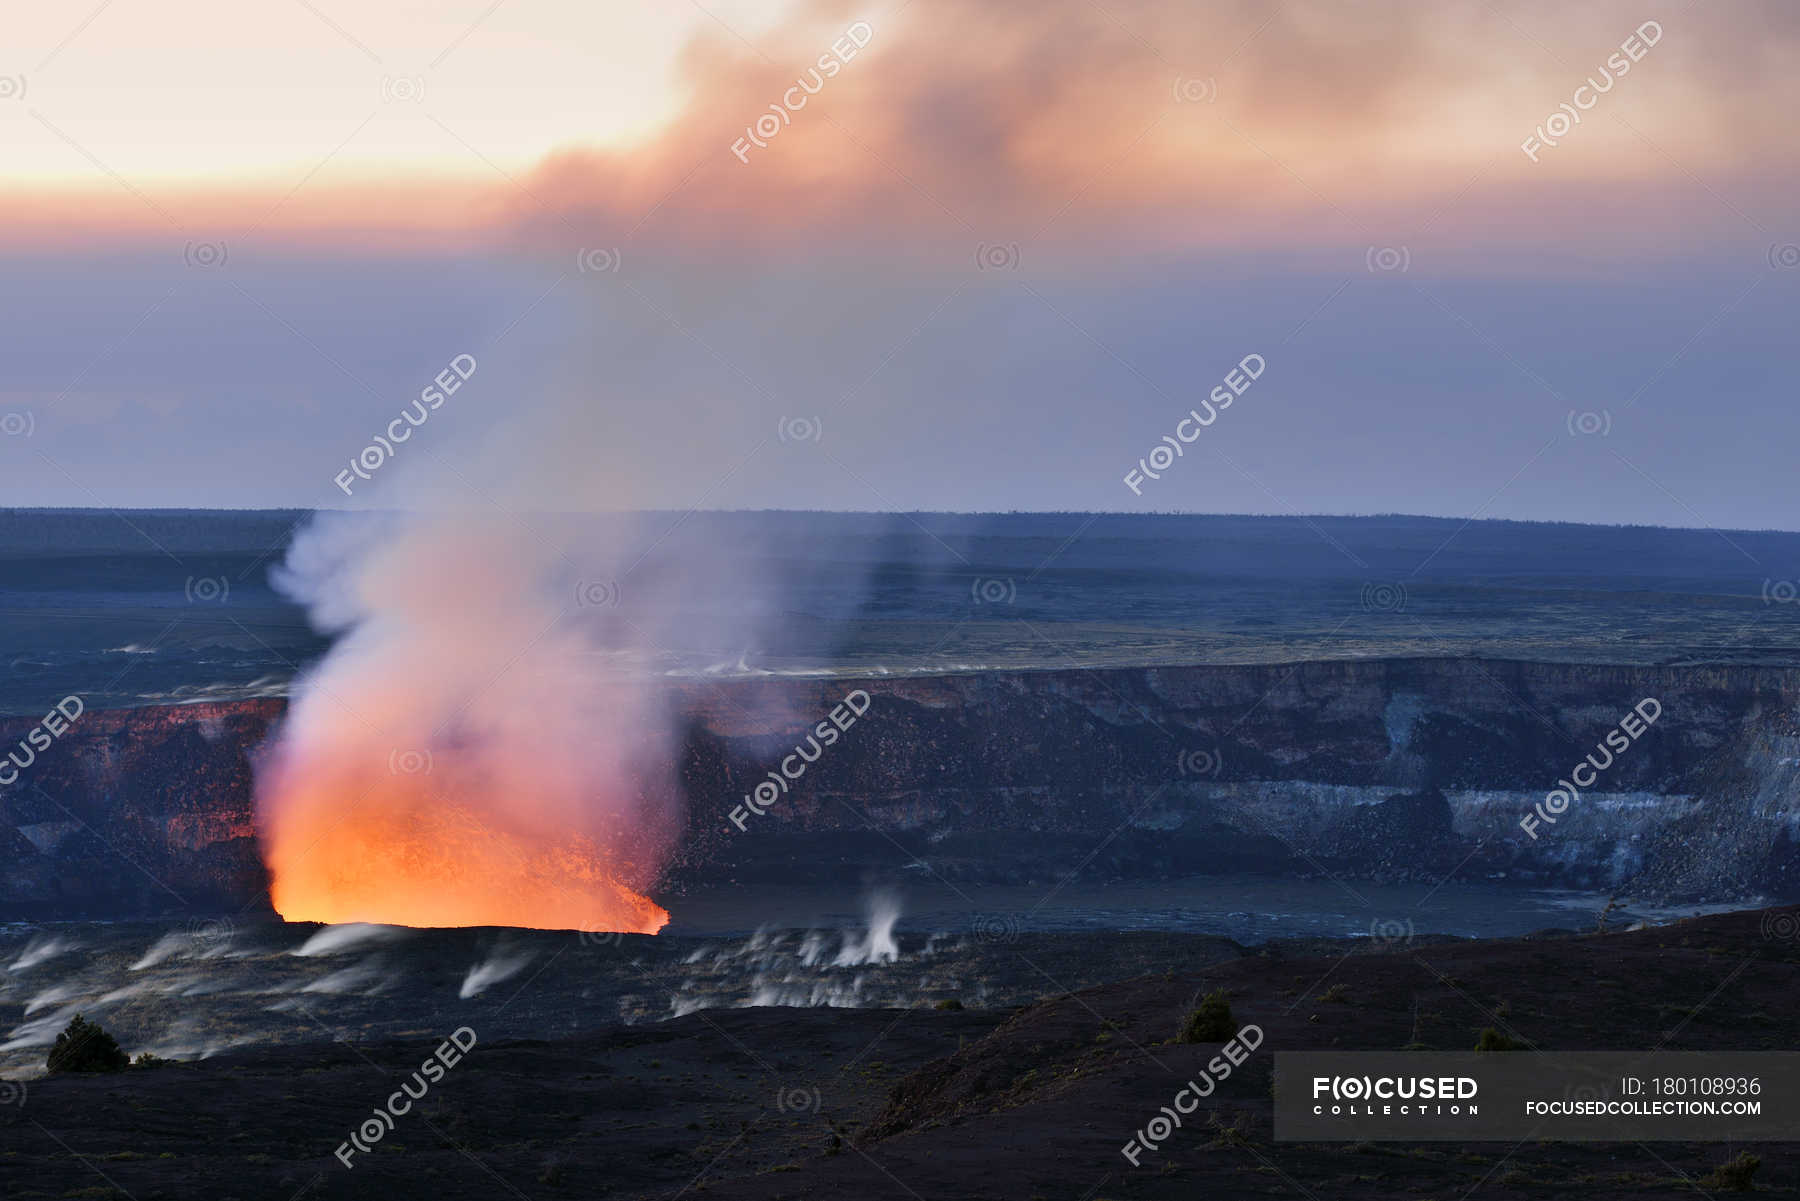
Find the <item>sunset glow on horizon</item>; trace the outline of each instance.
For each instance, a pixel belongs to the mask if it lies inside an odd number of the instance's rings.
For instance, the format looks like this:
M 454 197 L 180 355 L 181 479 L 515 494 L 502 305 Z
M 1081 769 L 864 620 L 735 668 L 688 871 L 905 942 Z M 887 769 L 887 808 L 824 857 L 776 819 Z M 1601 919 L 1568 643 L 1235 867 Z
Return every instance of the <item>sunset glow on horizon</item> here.
M 0 114 L 13 186 L 0 194 L 0 253 L 15 280 L 0 415 L 40 433 L 7 462 L 9 490 L 44 501 L 335 505 L 397 502 L 405 470 L 349 499 L 330 481 L 453 355 L 481 358 L 484 403 L 450 405 L 430 441 L 544 438 L 641 507 L 1144 506 L 1117 478 L 1193 380 L 1288 345 L 1289 418 L 1233 415 L 1254 488 L 1230 470 L 1195 474 L 1160 504 L 1214 511 L 1338 511 L 1354 477 L 1363 510 L 1695 521 L 1692 445 L 1644 431 L 1643 478 L 1614 461 L 1590 466 L 1617 486 L 1531 458 L 1567 413 L 1626 408 L 1648 387 L 1708 396 L 1719 377 L 1747 383 L 1731 402 L 1800 428 L 1779 393 L 1800 147 L 1786 127 L 1800 100 L 1800 9 L 1770 0 L 1651 12 L 1627 4 L 1449 3 L 899 0 L 745 0 L 697 5 L 278 2 L 265 11 L 194 0 L 169 11 L 107 4 L 86 20 L 35 10 L 0 63 Z M 824 418 L 857 460 L 737 466 L 788 417 Z M 1498 434 L 1479 471 L 1435 464 L 1448 393 L 1479 409 Z M 582 396 L 592 429 L 529 432 L 508 413 L 546 390 Z M 268 469 L 255 480 L 219 480 L 205 465 L 256 446 Z M 1745 480 L 1785 475 L 1774 438 L 1753 449 Z M 989 424 L 945 451 L 932 431 L 976 412 Z M 1788 524 L 1746 486 L 1737 521 Z M 710 489 L 656 465 L 696 462 Z M 1520 462 L 1546 478 L 1505 491 Z M 1382 470 L 1397 445 L 1415 470 Z M 1674 371 L 1658 353 L 1692 345 Z M 1639 424 L 1676 417 L 1643 404 Z M 1346 431 L 1365 453 L 1335 454 Z
M 23 100 L 38 119 L 8 113 L 8 177 L 51 188 L 97 183 L 95 161 L 139 184 L 291 187 L 316 167 L 328 174 L 473 173 L 483 159 L 514 172 L 567 145 L 624 146 L 649 135 L 679 107 L 683 85 L 677 69 L 681 48 L 713 23 L 689 5 L 423 3 L 387 0 L 351 5 L 291 2 L 250 9 L 220 0 L 186 0 L 162 7 L 105 6 L 84 22 L 69 10 L 44 5 L 11 16 L 1 76 L 25 81 Z M 780 14 L 783 0 L 726 0 L 714 9 L 742 30 L 756 32 Z

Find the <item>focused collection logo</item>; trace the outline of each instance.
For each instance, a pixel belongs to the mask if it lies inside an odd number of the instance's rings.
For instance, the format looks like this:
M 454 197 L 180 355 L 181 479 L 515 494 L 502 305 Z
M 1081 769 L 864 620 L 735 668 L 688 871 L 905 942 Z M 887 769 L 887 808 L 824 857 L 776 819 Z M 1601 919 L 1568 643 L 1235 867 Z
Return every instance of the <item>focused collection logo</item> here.
M 1357 1076 L 1332 1075 L 1311 1077 L 1312 1113 L 1317 1116 L 1477 1116 L 1480 1107 L 1474 1102 L 1479 1092 L 1479 1084 L 1474 1078 L 1465 1076 Z

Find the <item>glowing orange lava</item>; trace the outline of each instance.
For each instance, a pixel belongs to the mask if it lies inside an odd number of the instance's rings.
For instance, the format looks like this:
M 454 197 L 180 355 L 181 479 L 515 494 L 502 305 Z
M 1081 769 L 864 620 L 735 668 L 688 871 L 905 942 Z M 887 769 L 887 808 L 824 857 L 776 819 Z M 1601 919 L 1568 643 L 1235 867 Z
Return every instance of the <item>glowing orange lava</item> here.
M 287 921 L 370 922 L 419 927 L 505 926 L 655 934 L 669 921 L 667 911 L 620 880 L 629 873 L 613 865 L 592 838 L 571 833 L 497 828 L 469 806 L 443 802 L 397 780 L 377 787 L 352 806 L 318 789 L 284 789 L 275 825 L 263 838 L 274 909 Z

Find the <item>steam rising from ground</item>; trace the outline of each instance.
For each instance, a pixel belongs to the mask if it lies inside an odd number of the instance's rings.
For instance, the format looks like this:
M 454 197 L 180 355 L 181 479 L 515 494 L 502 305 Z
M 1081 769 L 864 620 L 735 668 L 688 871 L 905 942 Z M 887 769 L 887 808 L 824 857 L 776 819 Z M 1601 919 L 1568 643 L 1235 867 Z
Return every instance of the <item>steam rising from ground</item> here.
M 934 972 L 930 963 L 942 949 L 938 934 L 915 946 L 911 962 L 898 969 L 905 956 L 893 930 L 902 912 L 897 896 L 878 891 L 867 898 L 866 927 L 839 930 L 835 937 L 816 929 L 802 932 L 759 930 L 737 946 L 703 946 L 685 957 L 686 978 L 670 999 L 669 1016 L 677 1017 L 707 1008 L 760 1006 L 841 1007 L 912 1003 L 921 988 L 936 986 L 962 991 L 953 974 Z
M 835 966 L 853 966 L 894 962 L 899 957 L 899 949 L 893 931 L 902 911 L 897 897 L 886 893 L 877 893 L 870 900 L 867 932 L 860 939 L 846 933 L 840 950 L 833 962 Z
M 338 926 L 325 926 L 289 954 L 307 958 L 334 955 L 370 942 L 386 941 L 403 935 L 404 931 L 394 927 L 369 924 L 354 923 Z
M 26 970 L 59 955 L 80 949 L 78 943 L 53 936 L 40 936 L 32 939 L 19 957 L 7 967 L 7 971 L 14 972 Z
M 422 1010 L 459 1022 L 469 1012 L 512 1015 L 521 1034 L 618 1022 L 652 1021 L 701 1009 L 755 1005 L 810 1006 L 907 1005 L 950 993 L 978 1004 L 986 985 L 964 985 L 982 945 L 944 935 L 896 937 L 901 908 L 893 894 L 868 896 L 866 921 L 839 929 L 764 931 L 726 943 L 690 944 L 561 933 L 422 931 L 374 924 L 328 926 L 303 934 L 290 927 L 256 924 L 240 931 L 228 920 L 156 932 L 140 927 L 97 927 L 99 942 L 84 941 L 80 957 L 44 952 L 76 946 L 73 940 L 35 934 L 5 947 L 5 960 L 25 965 L 0 972 L 0 1073 L 40 1069 L 43 1053 L 77 1012 L 102 1020 L 128 1050 L 173 1058 L 200 1058 L 245 1042 L 309 1040 L 338 1031 L 340 1022 L 365 1030 L 414 1030 Z M 463 973 L 445 972 L 448 960 L 466 955 Z M 527 969 L 551 962 L 562 968 L 550 976 Z
M 535 952 L 528 950 L 511 950 L 500 948 L 491 953 L 487 958 L 470 968 L 459 990 L 459 998 L 465 1000 L 479 995 L 490 987 L 514 977 L 535 958 Z
M 571 931 L 414 930 L 395 927 L 291 927 L 270 920 L 61 924 L 56 932 L 0 925 L 0 965 L 35 959 L 28 967 L 0 971 L 0 1079 L 40 1074 L 49 1046 L 77 1012 L 99 1021 L 127 1053 L 198 1059 L 235 1046 L 413 1038 L 466 1023 L 495 1038 L 560 1038 L 715 1009 L 762 1005 L 902 1008 L 954 1000 L 971 1007 L 1022 1005 L 1041 996 L 1148 973 L 1174 961 L 1203 964 L 1242 953 L 1224 939 L 1180 934 L 1040 934 L 928 917 L 933 933 L 898 928 L 898 903 L 877 893 L 861 919 L 837 914 L 841 899 L 826 899 L 810 927 L 764 928 L 748 935 L 734 922 L 713 935 L 604 936 Z M 729 893 L 734 919 L 755 918 L 756 893 Z M 81 946 L 80 954 L 27 956 L 53 942 Z

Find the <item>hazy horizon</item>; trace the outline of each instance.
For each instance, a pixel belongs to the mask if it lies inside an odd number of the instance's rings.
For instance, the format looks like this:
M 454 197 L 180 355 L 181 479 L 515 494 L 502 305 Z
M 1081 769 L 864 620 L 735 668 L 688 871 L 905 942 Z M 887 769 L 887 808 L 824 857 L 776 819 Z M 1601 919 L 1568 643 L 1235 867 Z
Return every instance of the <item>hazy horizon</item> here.
M 1625 521 L 1586 521 L 1566 519 L 1399 512 L 1308 512 L 1284 513 L 1171 511 L 1140 511 L 1116 509 L 934 509 L 816 508 L 701 508 L 690 509 L 540 510 L 508 513 L 512 516 L 574 517 L 625 514 L 649 516 L 804 514 L 905 517 L 916 516 L 969 517 L 1125 517 L 1177 519 L 1229 519 L 1281 521 L 1388 520 L 1476 524 L 1557 525 L 1711 534 L 1800 534 L 1800 527 L 1729 527 Z M 94 506 L 0 505 L 0 513 L 152 513 L 307 514 L 320 513 L 403 514 L 409 510 L 279 506 Z
M 1405 513 L 1737 530 L 1786 529 L 1800 413 L 1792 403 L 1791 317 L 1800 303 L 1799 147 L 1789 135 L 1800 10 L 1768 0 L 1648 13 L 1626 4 L 1364 4 L 1058 0 L 1026 7 L 939 0 L 848 8 L 828 0 L 724 0 L 703 10 L 455 6 L 425 15 L 383 0 L 331 17 L 303 6 L 250 23 L 216 0 L 189 0 L 187 22 L 112 5 L 79 24 L 54 10 L 23 16 L 0 86 L 18 188 L 0 206 L 0 259 L 13 285 L 0 301 L 0 503 L 67 506 L 387 508 L 503 499 L 654 510 L 1035 511 L 1305 514 Z

